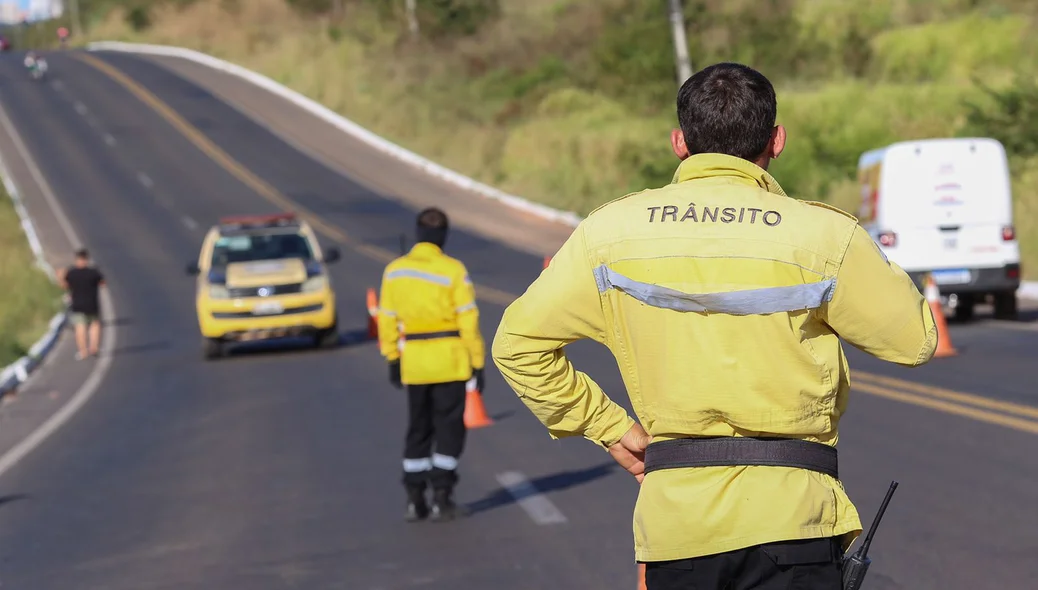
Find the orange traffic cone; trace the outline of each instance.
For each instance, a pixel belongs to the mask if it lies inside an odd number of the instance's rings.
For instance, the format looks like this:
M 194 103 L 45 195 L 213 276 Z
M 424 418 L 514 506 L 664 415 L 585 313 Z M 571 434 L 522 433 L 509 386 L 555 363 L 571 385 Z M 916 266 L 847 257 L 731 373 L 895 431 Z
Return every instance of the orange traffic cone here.
M 645 564 L 639 562 L 638 567 L 638 585 L 637 590 L 647 590 L 645 578 Z
M 464 415 L 464 421 L 466 428 L 471 429 L 479 428 L 494 425 L 493 421 L 487 414 L 482 399 L 481 392 L 476 389 L 474 379 L 467 384 L 466 399 L 466 403 Z
M 927 276 L 924 294 L 929 304 L 937 327 L 938 335 L 938 341 L 936 350 L 934 356 L 936 358 L 954 356 L 958 354 L 957 350 L 953 347 L 941 303 L 939 290 L 931 274 Z
M 376 292 L 372 287 L 367 290 L 367 307 L 369 315 L 368 330 L 368 337 L 374 339 L 378 338 L 377 315 L 378 317 L 378 302 Z

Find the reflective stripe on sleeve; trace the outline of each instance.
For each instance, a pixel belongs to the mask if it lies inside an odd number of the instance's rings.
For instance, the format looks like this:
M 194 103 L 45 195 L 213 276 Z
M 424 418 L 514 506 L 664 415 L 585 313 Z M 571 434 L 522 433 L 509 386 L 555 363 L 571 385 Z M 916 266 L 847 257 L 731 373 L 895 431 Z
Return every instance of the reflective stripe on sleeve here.
M 434 453 L 431 460 L 431 463 L 433 467 L 445 470 L 452 471 L 456 469 L 458 465 L 458 459 L 450 456 Z
M 452 282 L 450 277 L 435 274 L 417 270 L 407 269 L 400 269 L 389 272 L 386 276 L 386 279 L 390 280 L 404 278 L 412 278 L 422 280 L 444 286 L 450 287 Z
M 760 315 L 819 308 L 832 298 L 836 280 L 832 278 L 818 282 L 787 286 L 745 290 L 721 293 L 691 294 L 661 286 L 636 281 L 614 271 L 603 264 L 596 268 L 594 272 L 599 291 L 603 293 L 610 289 L 616 289 L 650 306 L 684 312 L 705 312 L 735 315 Z
M 428 458 L 410 459 L 405 458 L 403 461 L 403 471 L 409 473 L 418 473 L 431 470 L 433 465 L 432 461 Z
M 469 311 L 476 309 L 476 303 L 473 302 L 466 305 L 461 306 L 456 309 L 456 313 L 461 313 Z

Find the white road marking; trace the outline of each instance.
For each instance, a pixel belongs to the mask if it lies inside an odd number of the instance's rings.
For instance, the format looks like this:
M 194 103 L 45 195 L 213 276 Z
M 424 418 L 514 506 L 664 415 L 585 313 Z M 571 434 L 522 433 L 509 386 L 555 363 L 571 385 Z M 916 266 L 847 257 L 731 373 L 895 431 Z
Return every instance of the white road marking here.
M 116 141 L 114 137 L 110 134 L 106 133 L 105 135 L 104 133 L 104 140 L 107 145 L 115 147 L 114 146 L 116 145 Z
M 151 189 L 154 185 L 152 179 L 148 175 L 143 172 L 138 172 L 138 179 L 141 184 L 147 188 Z
M 53 80 L 51 83 L 52 87 L 56 90 L 60 92 L 63 92 L 65 88 L 63 82 L 60 80 Z
M 1038 331 L 1038 323 L 1032 321 L 1030 322 L 1025 322 L 1009 320 L 987 320 L 982 322 L 978 322 L 979 325 L 991 327 L 998 329 L 1005 329 L 1023 331 Z
M 85 116 L 88 111 L 87 107 L 82 103 L 77 100 L 74 104 L 74 110 L 81 115 Z
M 69 420 L 96 392 L 111 366 L 112 352 L 115 348 L 117 329 L 110 325 L 103 331 L 101 353 L 89 375 L 67 402 L 28 436 L 0 457 L 0 475 L 8 471 Z M 0 122 L 14 143 L 16 148 L 51 209 L 68 240 L 76 247 L 80 247 L 82 243 L 48 183 L 30 154 L 21 137 L 12 123 L 4 108 L 0 104 Z M 110 318 L 116 317 L 110 294 L 105 288 L 101 294 L 100 302 L 104 316 Z
M 185 226 L 192 231 L 198 228 L 198 223 L 190 217 L 185 215 L 186 216 L 182 216 L 182 220 Z
M 497 475 L 496 479 L 517 501 L 520 506 L 537 525 L 559 524 L 568 522 L 566 516 L 520 472 L 512 471 Z
M 90 127 L 96 130 L 100 130 L 100 126 L 98 120 L 92 116 L 88 115 L 87 114 L 86 119 Z

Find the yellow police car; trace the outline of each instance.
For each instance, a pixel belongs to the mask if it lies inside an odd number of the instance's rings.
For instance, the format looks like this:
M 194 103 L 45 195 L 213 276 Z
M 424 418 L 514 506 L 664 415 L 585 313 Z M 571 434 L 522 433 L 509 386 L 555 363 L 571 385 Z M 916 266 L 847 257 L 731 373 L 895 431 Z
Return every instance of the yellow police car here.
M 312 228 L 293 213 L 272 215 L 225 218 L 209 230 L 205 238 L 197 261 L 188 264 L 187 273 L 197 277 L 196 311 L 206 360 L 222 356 L 228 343 L 294 336 L 313 337 L 315 346 L 332 347 L 339 341 L 335 297 L 326 265 L 339 260 L 340 254 L 334 247 L 322 252 Z

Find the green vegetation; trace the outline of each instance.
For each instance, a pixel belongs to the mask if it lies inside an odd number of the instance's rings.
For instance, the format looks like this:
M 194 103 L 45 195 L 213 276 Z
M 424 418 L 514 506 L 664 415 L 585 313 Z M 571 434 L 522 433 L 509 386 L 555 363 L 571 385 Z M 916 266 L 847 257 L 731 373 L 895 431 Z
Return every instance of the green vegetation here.
M 387 138 L 471 176 L 532 199 L 582 213 L 626 192 L 669 182 L 675 165 L 666 137 L 674 122 L 675 71 L 665 0 L 416 0 L 418 35 L 411 34 L 404 0 L 83 0 L 89 38 L 152 42 L 192 47 L 250 67 L 320 101 Z M 790 145 L 772 171 L 789 192 L 801 198 L 824 200 L 854 212 L 857 208 L 856 161 L 861 152 L 901 139 L 965 135 L 995 136 L 1011 151 L 1018 228 L 1025 254 L 1025 274 L 1038 278 L 1038 90 L 1038 38 L 1030 33 L 1038 22 L 1038 2 L 1020 0 L 684 0 L 693 68 L 724 60 L 742 61 L 763 70 L 779 87 L 780 119 L 790 132 Z
M 22 230 L 20 220 L 7 193 L 0 186 L 0 284 L 13 287 L 0 291 L 0 368 L 25 355 L 34 342 L 46 332 L 50 320 L 60 309 L 60 289 L 35 264 L 35 258 Z

